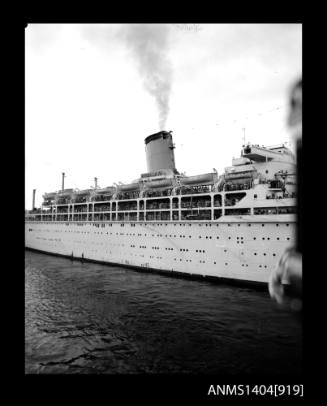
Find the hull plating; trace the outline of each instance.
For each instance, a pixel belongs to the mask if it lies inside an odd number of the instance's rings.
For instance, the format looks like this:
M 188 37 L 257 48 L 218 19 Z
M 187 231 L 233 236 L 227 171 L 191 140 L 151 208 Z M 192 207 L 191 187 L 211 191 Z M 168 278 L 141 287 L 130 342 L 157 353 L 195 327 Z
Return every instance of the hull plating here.
M 185 274 L 254 282 L 266 283 L 279 258 L 287 247 L 294 244 L 294 222 L 287 217 L 285 221 L 280 219 L 259 222 L 255 222 L 233 219 L 228 222 L 223 221 L 215 222 L 139 222 L 37 222 L 33 221 L 25 223 L 25 246 L 29 248 L 49 253 L 80 258 L 102 262 Z

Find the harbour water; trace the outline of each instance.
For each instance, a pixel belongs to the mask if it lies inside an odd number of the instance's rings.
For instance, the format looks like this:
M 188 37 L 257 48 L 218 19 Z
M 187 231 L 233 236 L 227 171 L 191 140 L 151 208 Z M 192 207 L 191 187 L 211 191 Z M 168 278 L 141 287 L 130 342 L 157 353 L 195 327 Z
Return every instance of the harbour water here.
M 293 315 L 281 309 L 270 299 L 268 291 L 195 280 L 191 280 L 135 271 L 126 268 L 78 261 L 27 251 L 25 255 L 25 372 L 41 374 L 162 374 L 184 373 L 189 374 L 277 374 L 302 374 L 302 324 Z

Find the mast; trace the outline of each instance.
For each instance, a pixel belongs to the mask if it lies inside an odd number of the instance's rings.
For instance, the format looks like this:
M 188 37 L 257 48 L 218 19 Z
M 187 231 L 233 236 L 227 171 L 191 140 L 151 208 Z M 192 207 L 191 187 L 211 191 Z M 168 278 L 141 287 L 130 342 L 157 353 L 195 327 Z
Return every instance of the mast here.
M 36 189 L 33 189 L 32 205 L 32 209 L 34 212 L 35 206 L 35 199 Z
M 63 171 L 62 176 L 62 192 L 64 189 L 64 182 L 65 174 Z

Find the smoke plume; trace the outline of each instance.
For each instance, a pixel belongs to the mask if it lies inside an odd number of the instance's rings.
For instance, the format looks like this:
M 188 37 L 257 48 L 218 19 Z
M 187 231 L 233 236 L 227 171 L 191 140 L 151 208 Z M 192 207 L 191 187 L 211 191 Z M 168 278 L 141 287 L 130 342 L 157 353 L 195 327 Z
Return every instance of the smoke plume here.
M 168 57 L 168 43 L 169 25 L 145 24 L 129 24 L 122 27 L 122 35 L 126 42 L 132 54 L 136 61 L 139 72 L 143 80 L 144 87 L 155 99 L 158 108 L 159 118 L 159 129 L 164 130 L 169 111 L 169 101 L 172 83 L 172 65 Z

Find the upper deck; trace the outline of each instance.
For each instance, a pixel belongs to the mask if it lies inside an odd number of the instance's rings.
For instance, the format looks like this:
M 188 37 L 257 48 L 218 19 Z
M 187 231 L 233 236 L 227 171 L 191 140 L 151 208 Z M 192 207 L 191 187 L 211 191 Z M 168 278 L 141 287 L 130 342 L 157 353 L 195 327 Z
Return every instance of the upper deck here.
M 275 188 L 268 188 L 267 185 L 259 184 L 252 189 L 233 190 L 229 191 L 174 195 L 154 197 L 116 200 L 90 201 L 86 202 L 54 204 L 43 206 L 39 209 L 26 214 L 26 219 L 34 221 L 153 221 L 214 221 L 223 216 L 231 216 L 295 214 L 295 197 Z
M 289 150 L 284 146 L 278 146 L 266 148 L 255 145 L 243 146 L 241 158 L 233 159 L 233 166 L 225 168 L 225 172 L 219 176 L 217 172 L 189 176 L 181 175 L 173 168 L 156 168 L 152 171 L 142 175 L 139 179 L 129 184 L 123 184 L 101 188 L 97 187 L 85 190 L 63 189 L 57 192 L 46 193 L 41 208 L 26 213 L 26 219 L 36 221 L 185 221 L 213 221 L 228 215 L 284 214 L 295 213 L 295 167 L 294 158 Z M 158 140 L 165 142 L 168 137 L 170 151 L 172 140 L 170 133 L 163 132 L 149 136 L 146 140 L 147 145 Z M 163 156 L 162 162 L 168 162 L 167 167 L 174 159 L 173 155 Z

